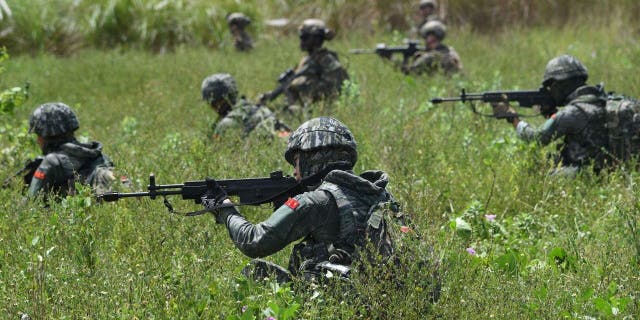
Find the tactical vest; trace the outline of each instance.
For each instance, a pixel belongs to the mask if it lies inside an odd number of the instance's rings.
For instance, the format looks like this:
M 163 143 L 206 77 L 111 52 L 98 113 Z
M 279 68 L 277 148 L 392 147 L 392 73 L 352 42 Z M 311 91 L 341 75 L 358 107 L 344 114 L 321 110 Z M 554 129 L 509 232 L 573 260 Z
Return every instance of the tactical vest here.
M 608 149 L 612 158 L 616 161 L 624 161 L 629 160 L 632 156 L 637 155 L 640 150 L 640 102 L 635 99 L 619 95 L 610 94 L 607 100 L 606 109 L 606 126 L 608 134 Z
M 54 191 L 63 194 L 75 194 L 74 182 L 79 182 L 90 186 L 99 193 L 102 193 L 110 190 L 110 184 L 113 179 L 113 174 L 111 169 L 113 165 L 109 158 L 102 154 L 92 159 L 85 161 L 80 167 L 76 168 L 67 154 L 60 153 L 53 153 L 46 156 L 55 156 L 62 168 L 64 175 L 64 181 L 54 181 L 51 187 Z
M 595 87 L 582 87 L 580 95 L 570 101 L 565 108 L 571 107 L 575 107 L 575 112 L 572 117 L 564 119 L 565 122 L 576 121 L 580 121 L 582 127 L 579 131 L 568 134 L 565 138 L 565 143 L 561 148 L 561 154 L 563 165 L 571 165 L 580 167 L 593 161 L 596 169 L 601 169 L 605 162 L 606 157 L 607 139 L 605 124 L 606 120 L 605 103 L 605 98 L 599 92 L 600 89 Z M 584 121 L 577 117 L 578 114 L 584 117 Z
M 335 263 L 348 264 L 364 256 L 372 263 L 392 257 L 394 253 L 394 245 L 388 229 L 388 224 L 384 214 L 390 210 L 399 211 L 397 205 L 389 193 L 384 190 L 378 194 L 365 194 L 324 181 L 317 190 L 322 190 L 330 193 L 336 202 L 339 211 L 340 221 L 340 227 L 338 239 L 333 244 L 333 251 L 344 261 L 330 261 Z

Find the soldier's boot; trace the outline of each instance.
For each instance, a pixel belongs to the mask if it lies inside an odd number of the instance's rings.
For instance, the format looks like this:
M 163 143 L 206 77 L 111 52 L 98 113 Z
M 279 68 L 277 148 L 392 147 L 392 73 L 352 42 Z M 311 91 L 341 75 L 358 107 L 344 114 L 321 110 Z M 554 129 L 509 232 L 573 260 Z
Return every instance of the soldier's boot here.
M 280 284 L 286 283 L 291 281 L 291 274 L 284 268 L 280 266 L 262 259 L 253 259 L 242 269 L 241 273 L 246 276 L 246 277 L 255 281 L 263 281 L 267 278 L 270 279 L 274 279 Z

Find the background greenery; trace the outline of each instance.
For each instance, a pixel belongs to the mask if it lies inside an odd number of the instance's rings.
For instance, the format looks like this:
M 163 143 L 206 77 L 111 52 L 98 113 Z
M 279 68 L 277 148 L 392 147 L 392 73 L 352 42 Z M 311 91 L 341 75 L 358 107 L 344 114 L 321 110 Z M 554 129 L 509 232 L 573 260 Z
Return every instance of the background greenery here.
M 458 51 L 465 65 L 465 74 L 452 78 L 405 77 L 374 56 L 348 56 L 348 48 L 374 46 L 376 42 L 401 43 L 403 32 L 381 32 L 375 35 L 355 27 L 356 18 L 335 19 L 337 26 L 355 26 L 327 46 L 338 51 L 354 83 L 334 106 L 317 105 L 314 115 L 332 115 L 349 125 L 359 143 L 360 158 L 355 171 L 377 168 L 390 172 L 391 190 L 404 205 L 425 241 L 414 245 L 419 252 L 432 245 L 436 256 L 442 258 L 442 295 L 439 303 L 428 305 L 423 273 L 409 272 L 410 285 L 400 290 L 384 282 L 356 282 L 356 297 L 321 289 L 297 293 L 284 286 L 248 284 L 238 274 L 248 259 L 234 248 L 225 230 L 209 216 L 185 218 L 167 213 L 161 201 L 128 199 L 114 204 L 96 204 L 87 191 L 45 209 L 40 203 L 24 201 L 19 181 L 0 191 L 0 316 L 13 319 L 25 312 L 35 319 L 64 318 L 287 318 L 561 318 L 634 318 L 639 312 L 640 285 L 637 170 L 626 168 L 598 176 L 586 172 L 571 181 L 549 177 L 547 155 L 552 149 L 521 143 L 507 123 L 473 115 L 466 106 L 454 104 L 435 107 L 426 101 L 435 96 L 456 95 L 462 87 L 470 91 L 537 88 L 546 61 L 562 52 L 575 55 L 589 67 L 591 84 L 603 81 L 608 89 L 640 97 L 640 81 L 634 72 L 640 64 L 637 26 L 627 17 L 638 5 L 623 0 L 603 11 L 606 2 L 590 1 L 575 10 L 572 2 L 535 2 L 551 11 L 536 11 L 535 17 L 558 12 L 547 27 L 538 20 L 509 24 L 509 30 L 485 30 L 468 19 L 455 18 L 462 2 L 448 1 L 453 27 L 447 40 Z M 10 53 L 28 52 L 5 61 L 0 89 L 32 83 L 27 103 L 0 117 L 0 177 L 4 178 L 19 168 L 26 157 L 39 154 L 25 122 L 32 110 L 45 101 L 65 101 L 80 115 L 80 137 L 102 141 L 116 164 L 118 176 L 126 176 L 137 190 L 145 188 L 148 174 L 154 172 L 160 184 L 212 177 L 221 178 L 264 176 L 275 169 L 292 170 L 282 157 L 286 140 L 211 140 L 207 136 L 215 114 L 200 101 L 200 81 L 211 72 L 230 72 L 237 78 L 241 91 L 251 98 L 274 87 L 277 75 L 300 59 L 295 37 L 263 27 L 256 49 L 247 55 L 233 51 L 226 32 L 199 33 L 172 25 L 170 21 L 184 22 L 186 17 L 221 17 L 228 10 L 244 9 L 258 19 L 311 9 L 312 1 L 221 2 L 220 6 L 186 1 L 165 3 L 171 13 L 146 16 L 148 29 L 158 33 L 155 42 L 120 28 L 146 24 L 135 14 L 127 24 L 116 23 L 110 33 L 82 33 L 79 42 L 62 42 L 41 25 L 40 15 L 24 19 L 25 28 L 12 31 L 33 36 L 33 41 L 3 41 Z M 93 7 L 80 0 L 70 9 L 67 2 L 50 3 L 39 10 L 22 4 L 36 1 L 10 3 L 16 22 L 22 9 L 52 18 L 59 30 L 85 30 L 86 19 L 64 21 L 64 17 L 91 17 L 74 10 Z M 315 11 L 325 17 L 351 10 L 369 11 L 362 1 L 329 1 Z M 113 5 L 129 13 L 160 5 L 154 2 L 106 1 L 95 6 Z M 197 41 L 163 50 L 156 44 L 183 43 L 171 35 L 181 30 Z M 271 211 L 267 208 L 241 208 L 252 221 L 264 220 Z M 182 212 L 199 207 L 176 198 L 171 201 Z M 285 265 L 288 249 L 268 259 Z M 375 23 L 372 30 L 384 30 L 387 25 Z M 285 119 L 294 128 L 301 119 Z M 561 23 L 562 13 L 573 18 Z M 516 7 L 507 0 L 504 8 Z M 374 6 L 393 5 L 379 1 Z M 500 2 L 486 4 L 494 9 Z

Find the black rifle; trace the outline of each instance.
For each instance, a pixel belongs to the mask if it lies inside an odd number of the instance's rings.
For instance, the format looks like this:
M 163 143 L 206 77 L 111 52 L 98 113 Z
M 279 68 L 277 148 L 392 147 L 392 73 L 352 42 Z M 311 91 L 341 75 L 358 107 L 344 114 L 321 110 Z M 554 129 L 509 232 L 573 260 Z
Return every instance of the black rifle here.
M 278 77 L 278 86 L 273 90 L 269 92 L 262 94 L 258 99 L 261 105 L 274 100 L 282 94 L 289 86 L 293 80 L 299 77 L 304 74 L 309 70 L 314 67 L 314 63 L 310 62 L 297 72 L 292 69 L 288 69 L 281 73 Z
M 43 156 L 39 156 L 34 159 L 29 159 L 25 162 L 25 166 L 12 175 L 8 177 L 3 181 L 2 188 L 8 188 L 12 180 L 18 176 L 23 175 L 23 181 L 25 185 L 29 185 L 37 169 L 40 165 L 44 158 Z
M 374 53 L 379 55 L 385 58 L 390 58 L 392 54 L 399 53 L 403 54 L 403 65 L 407 63 L 410 57 L 412 57 L 416 52 L 421 51 L 425 51 L 425 48 L 419 46 L 417 41 L 413 40 L 408 41 L 406 46 L 388 47 L 383 43 L 377 44 L 375 49 L 353 49 L 349 50 L 349 53 L 356 54 L 367 54 Z
M 530 108 L 534 106 L 540 106 L 540 110 L 543 115 L 549 113 L 550 109 L 555 109 L 555 102 L 549 93 L 545 88 L 541 87 L 540 89 L 536 90 L 508 91 L 492 91 L 477 93 L 466 93 L 465 89 L 462 89 L 460 97 L 435 98 L 430 101 L 434 104 L 437 104 L 445 102 L 453 102 L 457 101 L 466 102 L 470 102 L 479 101 L 488 103 L 511 102 L 516 101 L 520 107 Z M 495 117 L 494 115 L 481 114 L 477 111 L 472 102 L 471 107 L 473 112 L 484 116 Z M 509 118 L 515 116 L 524 116 L 516 114 L 496 118 Z M 535 116 L 533 115 L 523 115 L 526 116 Z
M 288 176 L 283 176 L 282 171 L 276 171 L 271 173 L 269 177 L 261 178 L 232 179 L 226 180 L 216 180 L 221 187 L 230 196 L 239 196 L 239 202 L 233 205 L 259 205 L 267 203 L 272 203 L 276 209 L 283 204 L 289 198 L 306 191 L 303 187 L 301 183 L 297 182 L 294 177 Z M 176 195 L 181 195 L 183 199 L 192 200 L 196 203 L 201 203 L 201 199 L 207 192 L 207 180 L 193 181 L 189 181 L 182 184 L 156 185 L 155 181 L 155 177 L 152 173 L 149 178 L 148 192 L 138 192 L 128 193 L 110 192 L 98 195 L 98 199 L 109 202 L 116 201 L 122 198 L 137 197 L 147 197 L 154 199 L 159 196 Z M 165 205 L 173 213 L 173 208 L 165 198 Z M 201 212 L 195 212 L 187 215 L 193 215 L 203 213 Z
M 520 107 L 525 107 L 530 108 L 534 106 L 554 106 L 555 102 L 547 90 L 541 87 L 540 89 L 536 90 L 510 91 L 492 91 L 477 93 L 466 93 L 465 89 L 462 89 L 460 97 L 435 98 L 430 101 L 434 104 L 437 104 L 445 102 L 462 101 L 460 102 L 477 101 L 485 102 L 487 103 L 510 102 L 514 101 L 518 103 Z

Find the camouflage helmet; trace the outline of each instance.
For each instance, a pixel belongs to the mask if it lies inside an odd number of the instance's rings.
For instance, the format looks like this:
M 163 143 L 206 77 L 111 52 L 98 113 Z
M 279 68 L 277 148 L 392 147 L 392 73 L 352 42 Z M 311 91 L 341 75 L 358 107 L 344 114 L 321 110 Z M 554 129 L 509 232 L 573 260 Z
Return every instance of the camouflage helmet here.
M 54 137 L 73 132 L 79 128 L 79 123 L 76 115 L 72 109 L 66 104 L 59 102 L 52 103 L 45 103 L 36 108 L 31 115 L 29 122 L 29 133 L 33 132 L 42 137 Z
M 289 138 L 287 148 L 284 155 L 286 160 L 291 164 L 295 166 L 294 158 L 294 154 L 301 151 L 304 152 L 322 149 L 340 149 L 348 152 L 351 163 L 355 164 L 357 160 L 357 147 L 355 139 L 350 131 L 342 122 L 330 117 L 319 117 L 307 121 L 297 128 Z
M 586 82 L 588 76 L 588 72 L 585 66 L 575 57 L 568 55 L 561 55 L 550 60 L 546 65 L 542 83 L 545 87 L 552 81 L 562 80 L 579 77 L 583 77 Z
M 214 74 L 207 77 L 203 80 L 201 87 L 202 99 L 206 101 L 210 104 L 215 101 L 222 99 L 226 100 L 231 104 L 235 104 L 238 94 L 237 85 L 235 79 L 229 74 L 219 74 Z
M 336 35 L 331 29 L 327 28 L 323 20 L 319 19 L 305 19 L 299 28 L 299 34 L 302 35 L 306 34 L 313 35 L 322 36 L 326 40 L 330 40 Z
M 227 16 L 227 24 L 230 25 L 234 24 L 241 28 L 245 27 L 251 23 L 251 19 L 249 17 L 242 13 L 238 12 L 235 12 L 228 15 Z
M 430 6 L 434 8 L 435 10 L 437 7 L 437 2 L 434 0 L 421 0 L 419 3 L 419 7 L 422 8 L 428 6 Z
M 432 20 L 424 24 L 420 29 L 420 35 L 424 38 L 425 38 L 430 34 L 434 34 L 439 40 L 443 40 L 445 38 L 446 34 L 446 26 L 441 22 L 436 20 Z

